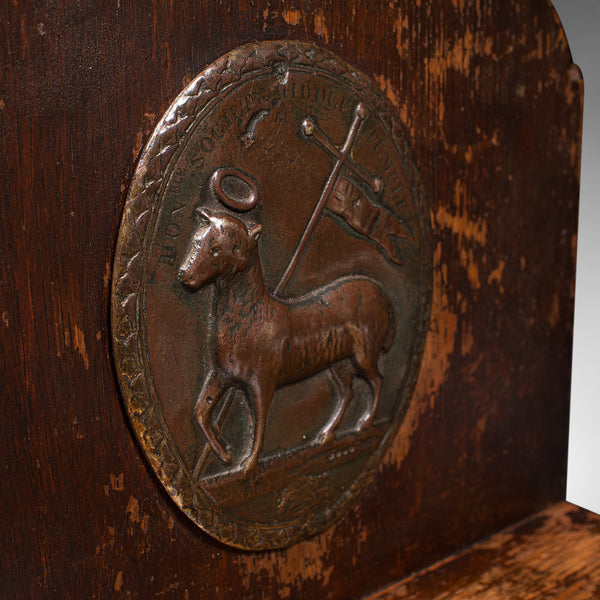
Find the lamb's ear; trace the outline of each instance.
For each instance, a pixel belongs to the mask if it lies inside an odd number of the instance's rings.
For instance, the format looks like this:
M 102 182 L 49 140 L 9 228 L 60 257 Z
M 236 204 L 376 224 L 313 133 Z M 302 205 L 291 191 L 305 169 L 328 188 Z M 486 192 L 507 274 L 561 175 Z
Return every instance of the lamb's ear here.
M 259 224 L 255 224 L 249 228 L 249 234 L 252 239 L 257 242 L 259 239 L 261 234 L 262 228 L 263 227 Z

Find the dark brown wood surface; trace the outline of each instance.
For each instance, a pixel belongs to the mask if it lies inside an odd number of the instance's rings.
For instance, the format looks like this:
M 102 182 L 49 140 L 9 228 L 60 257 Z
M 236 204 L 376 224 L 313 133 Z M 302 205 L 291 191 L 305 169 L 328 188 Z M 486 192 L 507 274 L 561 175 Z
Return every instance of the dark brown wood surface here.
M 1 348 L 0 495 L 3 511 L 0 557 L 0 595 L 4 598 L 104 598 L 113 596 L 200 598 L 359 598 L 564 497 L 581 113 L 581 81 L 554 11 L 545 0 L 398 0 L 267 1 L 263 0 L 64 2 L 5 2 L 0 10 L 0 332 Z M 406 124 L 431 204 L 435 265 L 432 319 L 419 383 L 405 423 L 373 483 L 348 515 L 323 535 L 283 551 L 252 553 L 233 551 L 211 540 L 183 517 L 145 464 L 122 409 L 110 352 L 109 291 L 116 236 L 134 164 L 155 123 L 184 85 L 218 56 L 248 41 L 287 38 L 316 42 L 372 76 L 398 108 Z
M 386 589 L 369 597 L 368 600 L 537 600 L 543 598 L 559 600 L 592 600 L 600 597 L 600 517 L 563 501 L 462 552 L 409 577 Z

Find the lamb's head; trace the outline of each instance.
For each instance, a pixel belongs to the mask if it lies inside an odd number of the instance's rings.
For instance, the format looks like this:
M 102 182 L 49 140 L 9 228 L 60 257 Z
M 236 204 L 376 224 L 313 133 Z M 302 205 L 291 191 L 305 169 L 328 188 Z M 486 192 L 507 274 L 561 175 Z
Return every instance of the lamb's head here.
M 198 223 L 193 233 L 187 250 L 180 267 L 179 280 L 190 289 L 195 290 L 212 281 L 230 276 L 245 269 L 248 265 L 250 257 L 256 250 L 261 228 L 259 224 L 248 227 L 240 220 L 226 213 L 211 214 L 206 208 L 197 210 Z

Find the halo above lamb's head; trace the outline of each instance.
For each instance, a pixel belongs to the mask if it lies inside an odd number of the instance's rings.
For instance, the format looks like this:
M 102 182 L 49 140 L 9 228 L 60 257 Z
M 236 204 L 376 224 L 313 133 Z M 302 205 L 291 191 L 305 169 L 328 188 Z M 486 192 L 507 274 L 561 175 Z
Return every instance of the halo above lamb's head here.
M 252 209 L 257 205 L 259 197 L 258 184 L 251 176 L 239 169 L 233 168 L 219 168 L 213 174 L 210 181 L 210 186 L 220 201 L 227 207 L 236 211 L 244 212 Z

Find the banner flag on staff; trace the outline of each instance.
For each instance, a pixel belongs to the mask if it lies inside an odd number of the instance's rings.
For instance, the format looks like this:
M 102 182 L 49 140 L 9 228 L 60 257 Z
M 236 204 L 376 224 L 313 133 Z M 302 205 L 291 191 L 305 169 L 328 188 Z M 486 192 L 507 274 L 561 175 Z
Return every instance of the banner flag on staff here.
M 357 232 L 370 240 L 381 249 L 389 260 L 396 264 L 401 265 L 403 261 L 401 252 L 394 238 L 406 239 L 414 243 L 414 237 L 410 232 L 392 212 L 383 207 L 372 204 L 361 189 L 345 178 L 340 176 L 328 200 L 326 207 L 330 212 L 340 217 L 346 222 Z

